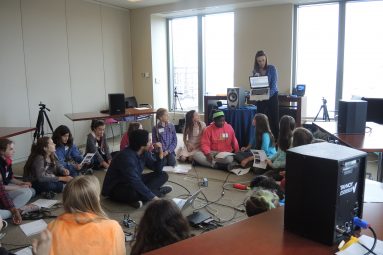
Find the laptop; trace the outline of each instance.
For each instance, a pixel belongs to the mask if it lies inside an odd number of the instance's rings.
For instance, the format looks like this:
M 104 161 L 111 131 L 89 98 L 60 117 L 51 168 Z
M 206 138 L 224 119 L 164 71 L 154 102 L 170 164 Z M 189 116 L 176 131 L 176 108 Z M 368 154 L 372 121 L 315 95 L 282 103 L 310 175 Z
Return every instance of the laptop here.
M 270 89 L 269 85 L 268 76 L 250 76 L 249 78 L 251 91 L 250 89 L 250 98 L 248 98 L 252 101 L 257 101 L 268 100 L 270 96 Z
M 268 76 L 250 76 L 249 79 L 250 83 L 250 87 L 251 89 L 264 88 L 269 87 L 269 85 Z
M 186 199 L 174 198 L 172 199 L 173 201 L 178 207 L 181 211 L 183 211 L 190 206 L 192 206 L 194 202 L 198 196 L 201 191 L 201 189 L 198 190 L 188 198 Z

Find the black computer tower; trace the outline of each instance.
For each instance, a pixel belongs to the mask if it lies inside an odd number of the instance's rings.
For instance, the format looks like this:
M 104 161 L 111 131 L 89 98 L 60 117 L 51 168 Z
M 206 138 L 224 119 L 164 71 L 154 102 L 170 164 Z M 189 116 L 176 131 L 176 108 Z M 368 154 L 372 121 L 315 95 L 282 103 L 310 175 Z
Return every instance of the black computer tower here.
M 363 100 L 340 100 L 338 108 L 338 133 L 358 134 L 365 133 L 366 120 L 367 112 L 367 102 Z
M 363 209 L 364 181 L 365 177 L 366 157 L 366 153 L 361 151 L 340 145 L 324 142 L 295 147 L 287 151 L 286 164 L 286 197 L 284 221 L 284 225 L 285 229 L 308 238 L 328 245 L 332 245 L 345 237 L 335 231 L 336 227 L 349 231 L 353 228 L 353 216 L 361 217 Z
M 109 104 L 109 114 L 114 115 L 120 114 L 124 114 L 126 105 L 125 104 L 125 95 L 122 93 L 115 93 L 113 94 L 108 94 Z

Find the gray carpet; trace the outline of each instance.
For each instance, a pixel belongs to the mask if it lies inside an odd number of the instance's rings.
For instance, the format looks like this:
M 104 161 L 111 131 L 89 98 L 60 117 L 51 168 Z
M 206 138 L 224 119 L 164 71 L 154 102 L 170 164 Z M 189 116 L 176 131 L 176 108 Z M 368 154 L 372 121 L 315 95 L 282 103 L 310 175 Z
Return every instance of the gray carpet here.
M 210 169 L 204 167 L 196 166 L 191 169 L 187 174 L 181 174 L 169 173 L 169 182 L 167 183 L 173 187 L 173 191 L 165 197 L 169 199 L 176 197 L 185 198 L 190 192 L 193 193 L 199 189 L 199 184 L 205 176 L 208 180 L 208 187 L 202 189 L 203 194 L 200 194 L 194 204 L 194 208 L 190 207 L 183 212 L 185 216 L 189 215 L 195 210 L 200 210 L 204 212 L 209 212 L 213 218 L 225 225 L 239 221 L 247 217 L 245 213 L 240 211 L 244 209 L 242 204 L 247 192 L 235 189 L 229 183 L 249 183 L 253 176 L 252 172 L 242 176 L 237 176 L 225 171 Z M 123 226 L 122 221 L 125 214 L 128 214 L 135 222 L 139 223 L 145 209 L 146 205 L 139 209 L 135 209 L 128 205 L 114 202 L 105 197 L 101 197 L 101 203 L 103 208 L 110 218 L 114 219 L 120 223 L 124 231 L 129 232 L 134 232 L 135 228 L 127 228 Z M 5 231 L 6 235 L 1 241 L 2 245 L 8 249 L 12 249 L 28 245 L 37 236 L 27 237 L 19 227 L 14 225 L 8 219 L 9 225 Z M 102 171 L 95 171 L 94 175 L 98 177 L 102 184 L 106 172 Z M 16 174 L 21 174 L 23 164 L 14 164 L 14 170 Z M 58 215 L 63 212 L 62 207 L 52 210 L 51 215 Z M 206 208 L 206 200 L 204 194 L 209 201 L 217 201 L 217 203 L 211 204 Z M 130 252 L 130 244 L 128 241 L 126 244 L 128 255 Z M 193 234 L 199 234 L 203 230 L 193 230 Z M 227 183 L 222 197 L 223 186 L 225 179 Z M 61 194 L 58 194 L 55 199 L 61 200 Z M 48 223 L 53 219 L 47 218 L 45 221 Z M 25 220 L 23 223 L 32 222 Z M 237 207 L 239 210 L 232 209 Z

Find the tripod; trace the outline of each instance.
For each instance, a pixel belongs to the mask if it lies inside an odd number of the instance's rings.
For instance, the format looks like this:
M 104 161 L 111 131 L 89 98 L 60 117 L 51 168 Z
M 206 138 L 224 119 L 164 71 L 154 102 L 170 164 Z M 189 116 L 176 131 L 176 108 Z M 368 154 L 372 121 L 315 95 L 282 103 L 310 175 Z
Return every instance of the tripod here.
M 48 124 L 50 129 L 53 134 L 53 128 L 51 123 L 45 110 L 51 111 L 50 110 L 50 109 L 46 107 L 46 105 L 41 102 L 40 103 L 39 105 L 40 109 L 38 115 L 36 126 L 36 129 L 34 133 L 34 141 L 33 141 L 34 143 L 37 137 L 37 139 L 44 136 L 44 116 Z
M 330 121 L 330 119 L 327 108 L 327 101 L 323 96 L 322 101 L 323 103 L 320 108 L 315 118 L 314 119 L 314 123 L 317 119 L 317 118 L 323 108 L 323 120 L 326 121 Z
M 178 95 L 182 95 L 184 93 L 181 93 L 177 92 L 177 88 L 176 87 L 174 88 L 173 109 L 174 113 L 177 108 L 177 101 L 180 107 L 181 111 L 183 111 L 183 106 L 182 108 L 181 102 Z

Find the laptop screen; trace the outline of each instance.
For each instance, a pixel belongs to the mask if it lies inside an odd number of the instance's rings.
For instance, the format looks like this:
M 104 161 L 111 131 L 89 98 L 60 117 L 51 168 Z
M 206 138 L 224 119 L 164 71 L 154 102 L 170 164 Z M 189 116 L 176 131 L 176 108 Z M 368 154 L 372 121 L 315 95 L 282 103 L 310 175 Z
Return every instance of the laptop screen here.
M 250 87 L 253 89 L 257 88 L 261 88 L 268 87 L 269 85 L 268 76 L 250 76 L 249 79 L 250 83 Z

